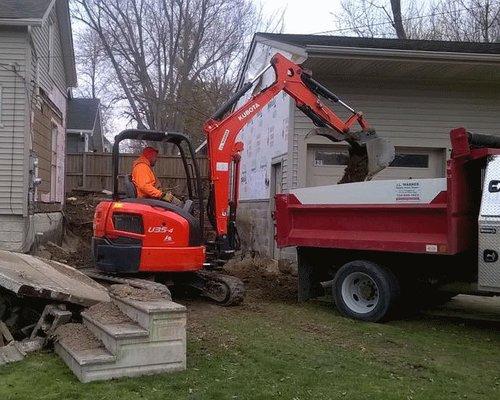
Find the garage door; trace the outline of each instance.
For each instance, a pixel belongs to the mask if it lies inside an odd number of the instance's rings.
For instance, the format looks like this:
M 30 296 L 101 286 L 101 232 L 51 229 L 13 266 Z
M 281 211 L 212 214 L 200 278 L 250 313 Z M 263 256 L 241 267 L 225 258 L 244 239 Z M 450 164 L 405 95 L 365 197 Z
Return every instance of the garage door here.
M 376 175 L 375 179 L 406 179 L 429 178 L 444 177 L 444 162 L 445 150 L 441 149 L 397 147 L 395 159 L 391 165 L 383 171 Z M 308 146 L 307 157 L 307 186 L 316 186 L 329 185 L 336 182 L 342 177 L 347 160 L 347 146 L 339 145 L 323 145 L 319 146 L 314 145 Z

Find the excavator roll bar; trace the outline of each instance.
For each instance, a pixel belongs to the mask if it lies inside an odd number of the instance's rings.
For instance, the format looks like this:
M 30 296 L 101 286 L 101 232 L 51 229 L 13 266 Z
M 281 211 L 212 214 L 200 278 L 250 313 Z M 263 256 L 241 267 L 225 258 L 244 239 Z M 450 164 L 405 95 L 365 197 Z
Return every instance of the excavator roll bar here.
M 282 91 L 286 93 L 295 101 L 296 105 L 317 127 L 315 134 L 325 137 L 334 142 L 346 141 L 353 147 L 364 149 L 368 165 L 366 170 L 368 177 L 388 166 L 394 157 L 394 148 L 381 140 L 369 126 L 362 113 L 355 110 L 327 88 L 312 78 L 311 74 L 277 52 L 272 58 L 270 64 L 260 72 L 250 81 L 244 84 L 228 101 L 224 103 L 204 125 L 204 129 L 207 139 L 211 184 L 208 205 L 208 216 L 217 232 L 220 247 L 230 250 L 237 248 L 238 243 L 235 220 L 238 197 L 240 153 L 243 149 L 243 143 L 237 141 L 237 136 L 243 127 L 260 112 L 263 107 Z M 254 95 L 241 106 L 226 116 L 239 99 L 246 94 L 270 67 L 275 71 L 275 82 Z M 344 121 L 322 102 L 319 96 L 340 105 L 353 114 Z M 360 126 L 360 131 L 352 132 L 351 127 L 356 124 Z M 370 145 L 375 141 L 377 145 Z

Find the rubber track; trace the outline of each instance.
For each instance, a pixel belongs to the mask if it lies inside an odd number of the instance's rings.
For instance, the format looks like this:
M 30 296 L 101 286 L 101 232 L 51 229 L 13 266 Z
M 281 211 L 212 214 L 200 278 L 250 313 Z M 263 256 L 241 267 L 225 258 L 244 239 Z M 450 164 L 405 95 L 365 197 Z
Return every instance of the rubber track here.
M 218 304 L 225 306 L 229 306 L 241 304 L 244 299 L 245 293 L 245 289 L 243 281 L 236 277 L 219 273 L 214 271 L 199 271 L 196 273 L 206 281 L 210 280 L 224 283 L 229 289 L 230 296 L 227 300 Z

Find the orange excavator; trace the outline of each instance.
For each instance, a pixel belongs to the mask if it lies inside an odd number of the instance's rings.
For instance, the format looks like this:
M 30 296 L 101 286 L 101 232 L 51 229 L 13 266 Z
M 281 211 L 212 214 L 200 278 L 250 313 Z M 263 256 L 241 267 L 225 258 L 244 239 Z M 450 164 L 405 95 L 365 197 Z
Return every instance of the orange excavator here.
M 350 154 L 356 165 L 347 164 L 346 174 L 353 170 L 363 171 L 363 178 L 369 177 L 388 165 L 394 157 L 394 148 L 370 129 L 362 114 L 349 106 L 323 85 L 313 79 L 310 73 L 278 53 L 271 60 L 270 64 L 252 80 L 241 87 L 204 125 L 209 157 L 210 177 L 208 200 L 203 198 L 201 177 L 193 148 L 188 138 L 179 133 L 131 129 L 116 135 L 113 150 L 113 193 L 111 201 L 103 201 L 96 208 L 94 220 L 93 253 L 96 268 L 102 273 L 117 275 L 153 274 L 160 281 L 196 289 L 201 294 L 223 305 L 239 304 L 244 297 L 244 285 L 239 279 L 219 273 L 218 268 L 233 255 L 240 245 L 236 223 L 239 184 L 240 158 L 244 143 L 237 141 L 238 132 L 276 96 L 283 91 L 293 99 L 300 110 L 311 119 L 317 128 L 314 132 L 335 142 L 346 141 L 350 146 Z M 119 191 L 119 145 L 124 140 L 140 140 L 170 143 L 177 147 L 185 169 L 188 198 L 181 206 L 155 199 L 137 198 L 129 176 L 124 177 L 125 194 Z M 236 104 L 271 67 L 276 77 L 273 83 L 253 96 L 241 106 L 230 112 Z M 351 115 L 344 121 L 327 106 L 323 98 L 348 110 Z M 215 240 L 206 243 L 204 236 L 205 203 L 207 216 L 215 231 Z M 356 124 L 360 126 L 357 132 L 350 129 Z

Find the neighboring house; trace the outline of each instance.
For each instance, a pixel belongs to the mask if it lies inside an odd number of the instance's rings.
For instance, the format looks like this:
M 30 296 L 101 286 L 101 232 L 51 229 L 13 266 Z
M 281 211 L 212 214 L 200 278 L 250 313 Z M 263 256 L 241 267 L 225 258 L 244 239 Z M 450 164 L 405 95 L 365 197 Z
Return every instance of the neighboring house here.
M 71 98 L 68 102 L 67 124 L 66 131 L 66 153 L 70 154 L 86 152 L 110 152 L 111 143 L 106 139 L 103 133 L 100 105 L 100 99 L 90 98 Z
M 37 238 L 50 238 L 49 233 L 60 236 L 64 196 L 65 128 L 68 88 L 77 85 L 68 0 L 0 0 L 0 248 L 19 251 L 28 251 Z
M 397 156 L 393 165 L 377 175 L 376 179 L 443 177 L 450 152 L 448 133 L 452 127 L 462 126 L 479 133 L 499 135 L 498 120 L 500 108 L 500 44 L 357 38 L 309 35 L 275 34 L 264 33 L 255 35 L 240 78 L 240 85 L 250 76 L 261 70 L 275 53 L 279 52 L 313 72 L 313 76 L 357 110 L 361 110 L 380 136 L 390 139 L 396 148 Z M 344 170 L 347 151 L 345 143 L 333 143 L 319 136 L 304 138 L 314 125 L 296 106 L 288 95 L 280 94 L 273 100 L 244 128 L 239 137 L 245 148 L 242 155 L 239 218 L 240 233 L 244 246 L 278 258 L 289 257 L 292 253 L 289 248 L 284 252 L 275 248 L 273 223 L 271 219 L 274 194 L 295 188 L 333 184 L 337 182 Z M 273 81 L 274 73 L 270 69 L 259 86 L 264 87 Z M 346 114 L 340 107 L 329 104 L 345 119 Z

